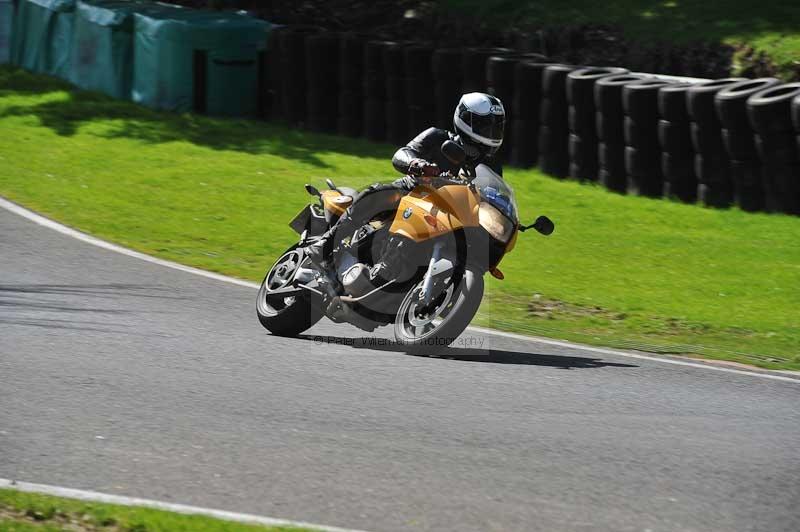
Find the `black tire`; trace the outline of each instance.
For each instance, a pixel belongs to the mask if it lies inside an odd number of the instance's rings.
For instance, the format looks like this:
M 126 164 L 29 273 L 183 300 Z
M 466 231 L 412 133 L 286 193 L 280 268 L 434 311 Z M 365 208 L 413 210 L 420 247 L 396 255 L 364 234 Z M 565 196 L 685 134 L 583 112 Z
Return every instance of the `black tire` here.
M 800 163 L 800 156 L 795 136 L 791 133 L 776 134 L 769 135 L 754 135 L 756 150 L 760 160 L 765 163 L 774 163 L 780 165 L 794 165 Z
M 390 76 L 385 78 L 386 90 L 386 100 L 389 101 L 401 103 L 405 103 L 407 98 L 406 91 L 406 82 L 405 78 L 399 78 Z
M 763 210 L 765 205 L 765 192 L 761 175 L 761 167 L 756 161 L 731 161 L 731 177 L 734 185 L 736 202 L 743 210 L 752 212 Z
M 800 164 L 781 164 L 770 162 L 765 162 L 764 167 L 764 180 L 767 187 L 769 196 L 772 201 L 770 202 L 772 209 L 788 214 L 800 214 L 800 178 Z
M 624 135 L 626 145 L 634 147 L 642 151 L 647 151 L 651 153 L 659 151 L 660 147 L 658 137 L 658 124 L 654 121 L 649 121 L 645 123 L 640 122 L 626 115 L 624 122 Z
M 339 39 L 339 85 L 341 90 L 351 92 L 362 91 L 363 83 L 363 77 L 365 69 L 364 62 L 365 49 L 367 38 L 365 35 L 357 33 L 342 33 Z
M 336 131 L 338 98 L 336 94 L 318 90 L 310 90 L 307 94 L 306 98 L 307 104 L 307 114 L 306 127 L 312 131 L 332 133 Z
M 378 77 L 384 76 L 385 72 L 384 66 L 383 51 L 386 46 L 396 45 L 396 43 L 392 41 L 387 41 L 373 40 L 365 43 L 364 52 L 364 60 L 363 60 L 365 72 L 374 74 Z
M 311 296 L 305 294 L 294 297 L 292 303 L 286 304 L 289 298 L 283 298 L 278 305 L 279 298 L 270 302 L 267 292 L 268 281 L 276 266 L 290 253 L 296 253 L 296 245 L 289 248 L 270 269 L 262 282 L 257 296 L 256 309 L 259 321 L 264 327 L 275 335 L 293 337 L 307 330 L 319 321 L 324 313 L 312 301 Z
M 636 193 L 641 195 L 651 197 L 661 197 L 663 194 L 663 178 L 661 170 L 661 163 L 659 155 L 640 151 L 630 146 L 626 146 L 625 151 L 625 164 L 627 173 L 629 177 L 629 183 Z
M 696 154 L 695 159 L 695 170 L 698 180 L 698 196 L 701 202 L 707 206 L 721 208 L 728 208 L 734 203 L 733 185 L 730 174 L 730 168 L 728 160 Z
M 662 171 L 665 183 L 665 194 L 669 197 L 674 197 L 686 203 L 693 203 L 697 201 L 697 180 L 694 169 L 694 157 L 690 154 L 680 154 L 662 153 Z
M 743 161 L 757 160 L 758 158 L 753 134 L 749 127 L 744 130 L 734 130 L 722 129 L 722 138 L 725 149 L 727 153 L 732 160 Z
M 563 102 L 566 104 L 567 100 L 566 85 L 567 75 L 578 68 L 573 65 L 559 64 L 555 64 L 545 67 L 542 78 L 542 96 L 552 101 Z
M 747 107 L 750 124 L 756 132 L 762 135 L 781 134 L 794 131 L 792 120 L 792 102 L 800 96 L 800 82 L 771 87 L 756 93 L 749 97 L 747 101 Z
M 686 105 L 686 92 L 691 85 L 687 83 L 676 83 L 664 86 L 659 89 L 658 100 L 659 116 L 663 119 L 668 120 L 673 123 L 688 123 L 690 119 Z
M 364 131 L 364 135 L 369 139 L 375 141 L 382 141 L 386 140 L 386 102 L 379 100 L 367 99 L 364 103 L 364 113 L 363 117 Z
M 403 48 L 403 56 L 405 75 L 409 77 L 419 77 L 429 81 L 433 73 L 432 68 L 432 59 L 434 51 L 432 46 L 425 44 L 412 44 Z
M 671 82 L 654 79 L 650 80 L 642 80 L 624 86 L 622 92 L 623 111 L 626 115 L 631 117 L 640 122 L 654 122 L 659 119 L 658 98 L 659 90 L 663 87 L 671 85 Z
M 627 193 L 627 174 L 625 166 L 625 148 L 624 144 L 608 144 L 602 142 L 598 144 L 598 153 L 599 169 L 598 178 L 602 185 L 609 190 L 620 193 Z
M 800 137 L 800 94 L 793 99 L 792 104 L 792 116 L 794 127 L 796 132 Z
M 410 140 L 411 136 L 409 133 L 408 108 L 401 102 L 390 101 L 386 103 L 386 137 L 388 141 L 398 145 L 404 145 Z
M 570 177 L 583 181 L 596 181 L 598 178 L 599 167 L 597 151 L 598 147 L 596 140 L 586 140 L 574 134 L 570 136 L 569 145 L 570 165 Z
M 598 79 L 614 75 L 628 74 L 628 70 L 620 67 L 590 67 L 588 68 L 580 68 L 569 73 L 567 77 L 566 88 L 568 101 L 579 109 L 594 112 L 594 86 Z
M 676 154 L 691 154 L 693 150 L 689 123 L 674 123 L 668 120 L 660 120 L 658 126 L 658 136 L 659 144 L 664 152 Z
M 583 111 L 574 106 L 570 106 L 568 110 L 568 125 L 570 132 L 579 135 L 583 138 L 597 140 L 597 126 L 595 120 L 596 113 L 592 110 L 589 112 Z
M 725 78 L 693 85 L 686 91 L 687 101 L 687 109 L 692 120 L 704 126 L 711 127 L 719 127 L 719 120 L 716 113 L 716 107 L 714 101 L 716 94 L 721 90 L 735 84 L 746 80 L 743 78 Z
M 514 52 L 507 48 L 466 48 L 462 54 L 462 89 L 464 93 L 475 92 L 486 92 L 488 85 L 486 77 L 486 64 L 489 57 L 510 54 Z
M 620 75 L 607 76 L 597 80 L 594 87 L 594 92 L 595 106 L 598 112 L 617 118 L 621 125 L 623 112 L 622 101 L 622 89 L 624 86 L 637 81 L 647 79 L 646 76 L 638 74 L 622 74 Z
M 539 121 L 539 110 L 541 103 L 541 95 L 542 73 L 545 68 L 554 63 L 547 63 L 535 61 L 521 61 L 515 65 L 514 101 L 513 102 L 514 108 L 518 118 L 523 119 L 531 119 L 535 121 Z
M 566 131 L 554 130 L 545 125 L 541 125 L 539 131 L 539 166 L 543 172 L 556 177 L 563 178 L 567 177 L 569 170 L 568 135 Z
M 560 100 L 552 100 L 549 98 L 543 98 L 540 107 L 540 123 L 549 127 L 551 130 L 561 132 L 565 135 L 569 129 L 568 118 L 569 113 L 566 101 Z
M 462 76 L 463 49 L 459 48 L 440 48 L 433 51 L 431 64 L 434 77 L 437 81 L 446 80 L 452 80 L 460 85 Z
M 735 83 L 719 91 L 715 96 L 715 103 L 718 117 L 723 127 L 732 130 L 751 130 L 747 112 L 747 99 L 752 95 L 763 90 L 779 85 L 781 81 L 775 78 L 759 78 Z
M 707 157 L 713 157 L 718 158 L 726 156 L 720 128 L 702 126 L 697 123 L 692 123 L 690 129 L 692 144 L 695 151 Z
M 453 287 L 452 294 L 449 299 L 450 303 L 444 304 L 445 309 L 452 304 L 447 315 L 439 325 L 426 332 L 409 334 L 410 320 L 411 316 L 418 319 L 414 313 L 418 300 L 418 295 L 421 288 L 421 282 L 411 290 L 407 294 L 400 306 L 394 326 L 395 341 L 410 348 L 422 348 L 429 349 L 434 352 L 443 349 L 448 346 L 467 328 L 477 311 L 483 298 L 484 286 L 483 276 L 478 272 L 468 267 L 460 277 L 457 286 Z M 424 322 L 422 318 L 419 323 Z
M 512 120 L 511 124 L 514 134 L 515 143 L 512 148 L 511 155 L 511 161 L 513 165 L 525 168 L 535 165 L 538 159 L 538 134 L 539 124 L 528 120 Z
M 308 36 L 305 43 L 305 62 L 307 86 L 310 90 L 323 90 L 330 91 L 332 86 L 331 81 L 339 78 L 339 35 L 335 33 L 322 33 Z

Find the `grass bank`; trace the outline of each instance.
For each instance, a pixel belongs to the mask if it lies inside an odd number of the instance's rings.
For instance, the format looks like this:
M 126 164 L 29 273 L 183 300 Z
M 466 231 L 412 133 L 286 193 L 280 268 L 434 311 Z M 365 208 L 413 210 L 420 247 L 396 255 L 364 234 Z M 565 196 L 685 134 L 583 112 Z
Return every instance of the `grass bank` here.
M 308 199 L 301 185 L 329 176 L 341 183 L 361 185 L 394 177 L 389 161 L 394 146 L 295 131 L 271 124 L 162 113 L 72 89 L 64 83 L 14 70 L 0 68 L 0 195 L 82 230 L 156 256 L 247 279 L 260 280 L 267 265 L 297 237 L 286 224 Z M 525 221 L 542 212 L 551 216 L 558 226 L 551 238 L 525 233 L 502 265 L 506 281 L 488 280 L 486 300 L 477 319 L 480 324 L 586 343 L 694 355 L 749 363 L 769 368 L 800 369 L 800 218 L 709 209 L 663 201 L 611 194 L 600 187 L 547 178 L 534 170 L 508 170 L 506 178 L 514 186 Z
M 55 532 L 65 530 L 80 532 L 98 531 L 117 532 L 153 532 L 182 531 L 205 532 L 302 532 L 307 529 L 288 527 L 270 527 L 237 523 L 198 515 L 187 515 L 139 507 L 133 507 L 81 501 L 4 489 L 0 489 L 0 532 Z
M 785 75 L 800 70 L 800 3 L 786 0 L 769 0 L 761 2 L 742 0 L 617 0 L 613 2 L 540 0 L 533 2 L 523 2 L 515 0 L 443 0 L 446 6 L 475 16 L 476 20 L 490 21 L 501 27 L 529 22 L 540 27 L 589 24 L 620 27 L 626 36 L 650 45 L 654 41 L 677 43 L 701 41 L 726 43 L 735 47 L 748 46 L 767 54 Z

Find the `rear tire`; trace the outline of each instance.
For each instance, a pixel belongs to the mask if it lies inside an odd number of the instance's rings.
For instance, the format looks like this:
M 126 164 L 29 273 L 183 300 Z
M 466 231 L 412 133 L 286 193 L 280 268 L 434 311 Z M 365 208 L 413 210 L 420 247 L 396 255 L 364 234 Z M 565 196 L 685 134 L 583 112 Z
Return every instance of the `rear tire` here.
M 418 295 L 422 287 L 422 282 L 418 283 L 405 297 L 398 310 L 394 328 L 394 332 L 397 342 L 409 347 L 424 347 L 432 353 L 449 346 L 467 327 L 476 313 L 482 300 L 484 289 L 484 280 L 481 274 L 472 269 L 466 269 L 461 277 L 457 286 L 450 285 L 452 292 L 448 295 L 447 288 L 428 305 L 435 308 L 429 315 L 425 315 L 419 304 Z M 436 317 L 443 318 L 439 324 L 433 324 Z M 437 304 L 439 297 L 444 299 Z M 430 314 L 436 315 L 430 319 Z
M 294 260 L 294 269 L 298 268 L 302 262 L 302 255 L 296 250 L 297 246 L 293 246 L 277 260 L 267 273 L 259 289 L 256 307 L 259 322 L 274 335 L 290 337 L 296 336 L 310 328 L 322 318 L 323 313 L 312 301 L 313 295 L 305 293 L 295 296 L 283 298 L 270 297 L 268 285 L 275 282 L 274 277 L 276 269 Z M 286 274 L 287 279 L 291 278 L 295 272 L 291 271 Z

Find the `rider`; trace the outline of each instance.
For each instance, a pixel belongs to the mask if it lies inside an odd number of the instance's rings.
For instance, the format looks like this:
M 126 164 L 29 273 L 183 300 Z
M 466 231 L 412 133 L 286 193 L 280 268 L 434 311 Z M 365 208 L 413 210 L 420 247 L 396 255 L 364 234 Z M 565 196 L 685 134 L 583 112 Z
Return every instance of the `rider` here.
M 402 197 L 410 192 L 419 184 L 435 184 L 436 178 L 445 171 L 457 176 L 459 170 L 442 153 L 440 148 L 445 141 L 452 140 L 461 145 L 467 157 L 462 167 L 465 173 L 472 175 L 477 164 L 485 164 L 502 176 L 502 168 L 494 156 L 502 144 L 505 121 L 505 112 L 502 102 L 494 96 L 477 92 L 463 95 L 455 109 L 453 122 L 454 132 L 432 127 L 424 131 L 395 153 L 392 162 L 395 169 L 406 176 L 388 184 L 375 184 L 363 191 L 343 216 L 324 234 L 305 248 L 306 255 L 318 266 L 327 268 L 327 260 L 332 250 L 335 232 L 344 228 L 351 232 L 367 222 L 376 213 L 389 210 L 394 210 Z

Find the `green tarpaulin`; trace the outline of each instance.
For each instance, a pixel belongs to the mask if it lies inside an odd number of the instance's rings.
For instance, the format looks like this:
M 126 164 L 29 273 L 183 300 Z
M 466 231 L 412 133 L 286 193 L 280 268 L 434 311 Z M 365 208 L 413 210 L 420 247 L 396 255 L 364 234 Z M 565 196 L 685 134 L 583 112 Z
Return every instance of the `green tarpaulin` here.
M 26 69 L 67 79 L 70 71 L 70 58 L 75 0 L 19 0 L 16 11 L 12 43 L 12 62 Z
M 216 115 L 235 116 L 253 116 L 257 113 L 259 89 L 259 52 L 264 51 L 269 23 L 240 14 L 188 9 L 159 5 L 159 9 L 135 14 L 134 19 L 134 69 L 132 94 L 133 100 L 151 107 L 179 111 L 197 110 Z
M 12 22 L 14 11 L 12 0 L 0 0 L 0 64 L 4 64 L 10 62 L 11 35 L 12 31 Z
M 133 12 L 145 12 L 156 8 L 152 3 L 120 0 L 89 0 L 77 2 L 75 14 L 71 70 L 69 79 L 81 88 L 100 91 L 119 99 L 130 99 L 133 64 Z

